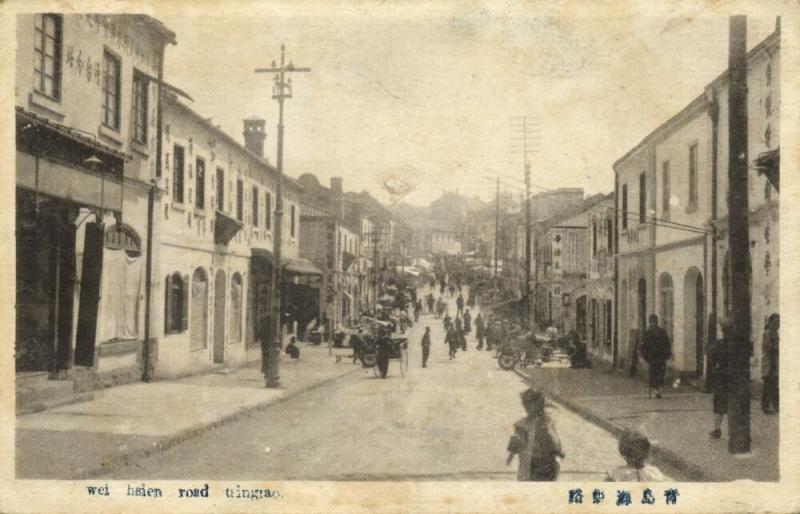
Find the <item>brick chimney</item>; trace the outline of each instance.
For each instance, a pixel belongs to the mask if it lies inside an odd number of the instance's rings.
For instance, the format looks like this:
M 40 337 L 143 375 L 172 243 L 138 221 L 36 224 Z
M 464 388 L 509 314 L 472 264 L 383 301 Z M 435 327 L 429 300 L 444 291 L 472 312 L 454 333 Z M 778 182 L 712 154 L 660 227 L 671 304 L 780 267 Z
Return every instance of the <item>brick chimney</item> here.
M 265 120 L 256 116 L 252 116 L 244 119 L 244 130 L 243 134 L 246 148 L 256 154 L 260 157 L 264 158 L 264 144 L 266 136 L 265 124 Z

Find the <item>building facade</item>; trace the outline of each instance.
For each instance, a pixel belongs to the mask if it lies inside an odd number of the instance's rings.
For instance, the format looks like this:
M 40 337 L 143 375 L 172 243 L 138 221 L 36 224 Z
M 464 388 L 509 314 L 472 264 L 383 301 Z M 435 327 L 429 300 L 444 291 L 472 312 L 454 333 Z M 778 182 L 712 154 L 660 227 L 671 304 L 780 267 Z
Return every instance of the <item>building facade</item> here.
M 17 251 L 16 368 L 19 374 L 47 374 L 52 379 L 82 379 L 76 390 L 140 379 L 147 359 L 144 342 L 153 336 L 154 325 L 147 301 L 146 276 L 158 268 L 148 261 L 148 200 L 154 193 L 150 183 L 161 174 L 157 157 L 161 142 L 159 98 L 165 85 L 161 80 L 165 48 L 176 41 L 174 33 L 149 16 L 39 13 L 17 15 L 18 44 L 16 51 L 16 245 Z
M 271 325 L 273 247 L 274 243 L 276 172 L 257 151 L 265 136 L 263 120 L 245 119 L 245 138 L 252 150 L 237 141 L 172 95 L 165 99 L 162 201 L 158 206 L 160 243 L 159 262 L 161 274 L 154 282 L 154 302 L 159 320 L 159 354 L 157 372 L 158 376 L 175 376 L 220 366 L 237 366 L 261 356 L 260 344 Z M 293 330 L 295 321 L 302 326 L 307 320 L 298 313 L 313 313 L 306 289 L 313 290 L 313 267 L 305 266 L 299 255 L 300 229 L 300 186 L 290 179 L 284 178 L 283 230 L 284 300 L 282 324 Z

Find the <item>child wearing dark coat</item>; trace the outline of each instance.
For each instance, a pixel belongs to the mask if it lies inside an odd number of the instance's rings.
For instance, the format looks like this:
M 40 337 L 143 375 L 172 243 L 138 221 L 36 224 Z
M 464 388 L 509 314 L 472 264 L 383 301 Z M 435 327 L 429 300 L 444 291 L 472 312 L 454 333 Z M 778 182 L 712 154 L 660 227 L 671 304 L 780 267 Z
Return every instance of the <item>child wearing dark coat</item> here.
M 556 481 L 561 467 L 556 457 L 565 457 L 561 447 L 560 439 L 551 418 L 545 410 L 545 397 L 543 393 L 531 388 L 521 394 L 521 401 L 527 413 L 526 417 L 516 422 L 514 426 L 515 430 L 507 446 L 508 454 L 507 464 L 511 463 L 515 454 L 519 459 L 517 477 L 517 481 Z

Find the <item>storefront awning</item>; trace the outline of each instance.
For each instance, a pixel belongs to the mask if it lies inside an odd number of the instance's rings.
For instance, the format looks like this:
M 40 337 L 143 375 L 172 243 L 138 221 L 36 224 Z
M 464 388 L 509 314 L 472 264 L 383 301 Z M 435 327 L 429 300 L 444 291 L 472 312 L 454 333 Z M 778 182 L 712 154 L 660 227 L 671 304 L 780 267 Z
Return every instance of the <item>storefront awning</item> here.
M 98 142 L 95 138 L 63 125 L 53 122 L 46 118 L 25 110 L 17 105 L 16 110 L 16 117 L 18 136 L 18 143 L 27 139 L 29 134 L 39 137 L 41 142 L 49 142 L 52 146 L 52 140 L 43 138 L 52 138 L 52 134 L 56 134 L 69 140 L 84 146 L 102 155 L 125 161 L 133 160 L 130 155 Z
M 221 211 L 216 211 L 214 223 L 214 239 L 216 244 L 227 245 L 237 232 L 242 228 L 243 223 L 229 216 Z
M 303 275 L 317 275 L 322 276 L 323 272 L 316 267 L 310 260 L 297 257 L 282 257 L 283 270 L 288 274 Z M 252 257 L 265 260 L 271 264 L 274 262 L 273 252 L 260 248 L 251 248 Z
M 288 258 L 284 260 L 284 269 L 287 273 L 294 274 L 320 275 L 324 274 L 317 268 L 314 265 L 311 261 L 303 258 Z

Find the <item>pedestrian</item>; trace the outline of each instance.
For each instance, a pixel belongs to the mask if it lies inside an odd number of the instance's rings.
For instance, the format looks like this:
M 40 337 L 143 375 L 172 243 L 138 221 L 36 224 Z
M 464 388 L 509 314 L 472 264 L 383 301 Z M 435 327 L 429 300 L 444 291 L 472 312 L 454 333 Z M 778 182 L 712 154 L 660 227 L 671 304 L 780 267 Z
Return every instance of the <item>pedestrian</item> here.
M 485 333 L 484 332 L 484 320 L 480 312 L 476 317 L 475 321 L 476 333 L 477 340 L 478 342 L 477 347 L 478 351 L 483 349 Z
M 649 328 L 643 333 L 641 354 L 644 360 L 648 363 L 649 369 L 649 383 L 648 396 L 651 397 L 654 391 L 657 399 L 662 399 L 661 389 L 664 385 L 664 381 L 667 361 L 671 356 L 671 347 L 669 337 L 665 330 L 658 325 L 658 316 L 652 313 L 649 317 Z
M 417 322 L 419 321 L 419 318 L 423 308 L 422 305 L 422 300 L 418 299 L 414 305 L 414 321 Z
M 299 359 L 300 355 L 300 351 L 296 344 L 296 339 L 293 335 L 290 339 L 289 343 L 285 349 L 285 353 L 290 356 L 291 359 L 295 360 Z
M 391 348 L 391 340 L 385 329 L 380 329 L 376 343 L 376 361 L 381 378 L 385 379 L 387 374 Z
M 656 467 L 646 463 L 650 451 L 651 445 L 647 437 L 638 431 L 627 429 L 620 436 L 618 448 L 620 453 L 627 465 L 617 467 L 607 473 L 606 481 L 615 482 L 661 482 L 665 480 L 661 471 Z
M 457 329 L 457 334 L 459 339 L 459 343 L 462 350 L 462 351 L 466 351 L 467 350 L 467 346 L 465 334 L 462 330 Z
M 422 353 L 422 367 L 425 368 L 427 367 L 427 363 L 429 356 L 431 343 L 430 336 L 430 327 L 425 327 L 425 331 L 421 341 Z
M 432 293 L 427 296 L 427 300 L 428 314 L 434 314 L 434 297 Z
M 510 438 L 507 448 L 508 453 L 507 464 L 510 464 L 516 454 L 519 460 L 518 464 L 517 481 L 555 481 L 558 477 L 560 466 L 557 457 L 564 458 L 559 437 L 552 419 L 545 409 L 545 397 L 542 392 L 530 388 L 521 394 L 521 400 L 527 415 L 514 424 L 514 433 Z
M 449 295 L 450 298 L 454 297 L 455 290 L 455 286 L 451 283 L 448 287 Z
M 471 333 L 472 318 L 469 309 L 467 308 L 463 316 L 464 324 L 464 333 L 467 334 Z
M 443 326 L 445 330 L 446 331 L 450 329 L 453 325 L 452 320 L 449 315 L 445 314 L 444 318 L 443 319 Z
M 475 304 L 475 295 L 474 290 L 471 286 L 468 293 L 467 305 L 468 307 L 473 308 L 474 308 Z
M 360 327 L 356 333 L 350 336 L 349 343 L 353 351 L 353 364 L 355 364 L 357 360 L 362 358 L 362 353 L 366 345 L 362 334 L 362 330 Z
M 709 351 L 708 367 L 709 371 L 709 381 L 713 395 L 712 404 L 714 416 L 714 423 L 713 428 L 709 435 L 712 439 L 719 439 L 721 435 L 721 425 L 724 417 L 728 412 L 728 407 L 730 395 L 732 376 L 732 358 L 731 354 L 732 348 L 730 339 L 732 335 L 732 326 L 730 320 L 724 319 L 719 322 L 722 330 L 722 338 L 715 341 Z
M 462 332 L 463 330 L 463 322 L 461 317 L 457 314 L 455 320 L 455 327 L 458 332 Z
M 762 342 L 762 376 L 763 380 L 761 406 L 765 414 L 775 414 L 779 412 L 779 331 L 780 319 L 779 314 L 775 313 L 770 315 L 766 324 Z
M 456 301 L 457 309 L 457 314 L 462 315 L 463 315 L 464 309 L 464 299 L 462 295 L 459 295 Z
M 445 341 L 449 348 L 449 359 L 451 360 L 455 358 L 458 346 L 459 346 L 459 339 L 454 327 L 450 326 L 452 327 L 447 328 L 446 334 Z

